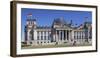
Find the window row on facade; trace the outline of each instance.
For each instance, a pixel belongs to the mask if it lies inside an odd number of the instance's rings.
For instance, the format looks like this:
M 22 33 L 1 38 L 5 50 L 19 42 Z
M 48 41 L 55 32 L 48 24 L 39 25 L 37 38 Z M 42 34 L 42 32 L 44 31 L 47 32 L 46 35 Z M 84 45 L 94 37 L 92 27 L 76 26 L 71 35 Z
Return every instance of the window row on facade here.
M 74 39 L 85 39 L 86 38 L 85 33 L 84 31 L 74 31 Z M 87 34 L 87 36 L 88 36 L 88 35 Z
M 37 40 L 50 40 L 50 33 L 52 32 L 48 31 L 37 31 Z

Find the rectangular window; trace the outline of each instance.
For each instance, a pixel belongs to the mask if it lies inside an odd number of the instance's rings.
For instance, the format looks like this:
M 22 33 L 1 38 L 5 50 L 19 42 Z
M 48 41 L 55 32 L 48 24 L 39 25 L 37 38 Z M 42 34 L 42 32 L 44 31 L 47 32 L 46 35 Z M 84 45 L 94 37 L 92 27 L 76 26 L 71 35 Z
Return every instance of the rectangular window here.
M 39 36 L 37 36 L 37 40 L 39 40 Z
M 76 39 L 76 31 L 74 31 L 74 39 Z
M 78 30 L 77 32 L 77 40 L 78 38 Z
M 44 40 L 46 40 L 46 36 L 44 36 Z
M 41 36 L 41 40 L 43 40 L 43 36 Z
M 39 31 L 37 31 L 37 40 L 39 40 Z

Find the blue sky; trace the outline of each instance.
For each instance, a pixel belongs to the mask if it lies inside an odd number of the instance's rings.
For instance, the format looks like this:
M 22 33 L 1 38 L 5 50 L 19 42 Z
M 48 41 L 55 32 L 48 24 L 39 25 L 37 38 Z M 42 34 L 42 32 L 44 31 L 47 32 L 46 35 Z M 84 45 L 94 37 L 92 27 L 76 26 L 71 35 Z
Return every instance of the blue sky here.
M 89 22 L 90 20 L 92 23 L 92 12 L 90 11 L 82 11 L 76 10 L 78 11 L 70 10 L 55 10 L 41 9 L 34 9 L 26 8 L 22 8 L 21 11 L 21 18 L 22 22 L 21 20 L 22 26 L 21 24 L 22 30 L 21 28 L 22 32 L 21 35 L 22 33 L 22 37 L 21 38 L 25 37 L 24 36 L 24 26 L 26 25 L 27 15 L 30 13 L 32 13 L 32 18 L 35 19 L 36 19 L 37 24 L 41 26 L 45 26 L 46 25 L 51 26 L 52 23 L 55 18 L 58 18 L 63 17 L 65 21 L 69 23 L 72 19 L 73 23 L 74 24 L 75 24 L 79 25 L 83 23 L 85 21 L 86 21 L 85 17 L 89 17 L 87 18 Z

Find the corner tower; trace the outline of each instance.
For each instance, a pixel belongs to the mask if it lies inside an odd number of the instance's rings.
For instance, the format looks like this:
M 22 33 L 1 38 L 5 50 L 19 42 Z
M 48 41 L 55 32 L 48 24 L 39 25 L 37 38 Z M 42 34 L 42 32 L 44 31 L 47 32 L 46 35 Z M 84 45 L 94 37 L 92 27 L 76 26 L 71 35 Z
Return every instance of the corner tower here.
M 34 19 L 32 18 L 32 14 L 30 12 L 27 16 L 27 18 L 25 28 L 25 34 L 24 38 L 25 36 L 25 41 L 27 44 L 31 44 L 31 40 L 33 39 L 33 32 L 31 32 L 35 27 L 36 29 L 36 19 Z

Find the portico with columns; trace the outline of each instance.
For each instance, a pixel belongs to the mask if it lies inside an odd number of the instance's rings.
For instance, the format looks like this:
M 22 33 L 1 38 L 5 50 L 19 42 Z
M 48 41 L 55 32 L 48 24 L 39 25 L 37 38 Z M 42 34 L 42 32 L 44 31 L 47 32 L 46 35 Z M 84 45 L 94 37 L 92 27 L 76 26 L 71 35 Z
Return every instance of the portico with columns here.
M 57 29 L 56 32 L 53 36 L 55 36 L 55 39 L 54 40 L 56 42 L 60 43 L 60 42 L 63 42 L 64 43 L 64 42 L 70 42 L 72 38 L 72 30 L 67 30 L 67 29 Z M 56 36 L 55 35 L 56 35 Z M 56 39 L 56 40 L 55 39 Z

